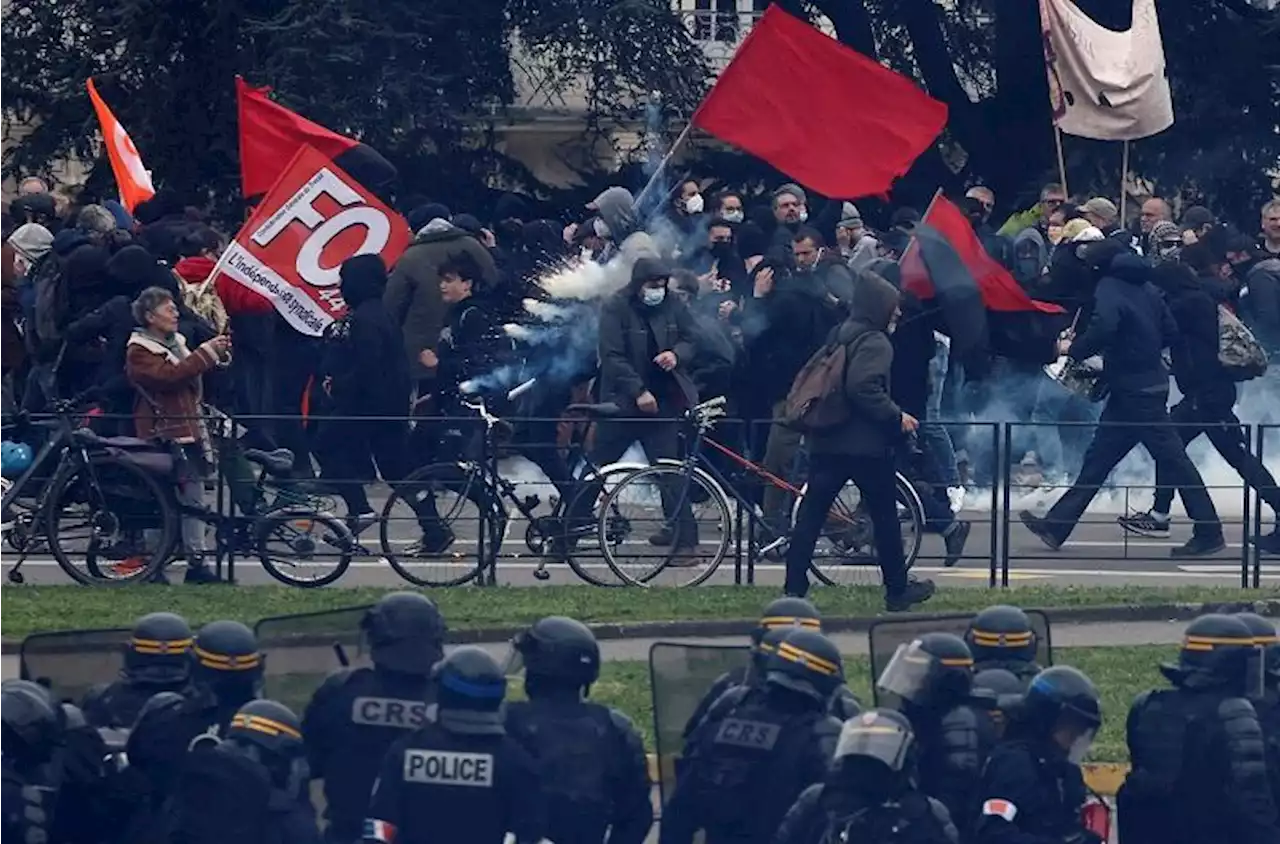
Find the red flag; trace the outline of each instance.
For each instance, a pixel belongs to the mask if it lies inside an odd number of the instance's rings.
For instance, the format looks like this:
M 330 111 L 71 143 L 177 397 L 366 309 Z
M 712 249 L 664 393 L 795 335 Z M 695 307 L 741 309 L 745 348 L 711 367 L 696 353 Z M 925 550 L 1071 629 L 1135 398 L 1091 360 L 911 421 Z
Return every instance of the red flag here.
M 303 146 L 311 146 L 355 176 L 362 184 L 375 189 L 395 175 L 394 168 L 373 150 L 356 140 L 334 132 L 295 113 L 267 98 L 270 88 L 256 88 L 236 77 L 238 111 L 239 141 L 243 196 L 250 197 L 266 193 Z
M 847 47 L 772 4 L 756 24 L 691 119 L 696 126 L 759 157 L 807 187 L 834 198 L 853 198 L 886 193 L 893 183 L 935 139 L 946 123 L 947 107 L 924 93 L 912 81 Z
M 1047 314 L 1060 314 L 1065 312 L 1061 306 L 1032 299 L 1005 268 L 986 252 L 963 211 L 943 196 L 937 196 L 928 209 L 921 222 L 941 235 L 950 244 L 977 284 L 986 308 L 991 311 L 1004 312 L 1036 311 Z M 919 259 L 910 255 L 917 250 L 909 248 L 903 260 L 904 287 L 910 267 L 913 286 L 922 284 L 915 270 Z M 922 283 L 929 284 L 927 276 Z M 923 292 L 923 288 L 917 288 L 917 292 Z
M 347 310 L 341 295 L 339 271 L 342 262 L 357 254 L 379 254 L 389 267 L 413 239 L 405 221 L 326 155 L 310 146 L 301 147 L 219 260 L 218 268 L 243 285 L 271 300 L 284 319 L 299 332 L 315 336 Z
M 122 204 L 132 213 L 137 204 L 153 197 L 155 193 L 150 173 L 146 170 L 138 151 L 128 134 L 99 95 L 92 77 L 87 80 L 87 87 L 90 98 L 101 124 L 103 137 L 109 160 L 118 186 Z

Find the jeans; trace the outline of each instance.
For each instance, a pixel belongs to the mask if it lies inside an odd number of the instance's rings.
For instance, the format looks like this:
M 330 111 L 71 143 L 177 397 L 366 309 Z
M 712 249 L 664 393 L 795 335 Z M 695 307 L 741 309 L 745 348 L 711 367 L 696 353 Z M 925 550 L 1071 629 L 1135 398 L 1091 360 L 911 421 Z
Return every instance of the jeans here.
M 808 573 L 816 543 L 834 502 L 847 482 L 852 480 L 861 493 L 862 504 L 873 526 L 877 556 L 887 594 L 898 594 L 907 586 L 907 575 L 902 545 L 901 525 L 898 520 L 895 490 L 895 464 L 891 456 L 858 456 L 823 454 L 815 455 L 810 467 L 807 492 L 801 502 L 787 553 L 785 589 L 786 594 L 804 596 L 809 588 Z
M 960 486 L 960 480 L 954 446 L 949 430 L 938 421 L 925 421 L 920 425 L 920 439 L 922 447 L 928 450 L 941 474 L 939 480 L 947 487 Z M 949 347 L 942 343 L 937 343 L 936 352 L 930 363 L 930 391 L 925 414 L 928 420 L 937 420 L 941 418 L 941 409 L 949 359 Z
M 1075 482 L 1044 516 L 1048 527 L 1059 543 L 1065 541 L 1111 471 L 1139 443 L 1147 449 L 1166 483 L 1178 488 L 1188 514 L 1195 524 L 1194 533 L 1197 537 L 1221 537 L 1221 523 L 1199 473 L 1186 453 L 1184 444 L 1170 420 L 1166 405 L 1168 392 L 1166 387 L 1147 392 L 1113 392 L 1107 401 L 1092 440 L 1085 453 L 1081 471 Z

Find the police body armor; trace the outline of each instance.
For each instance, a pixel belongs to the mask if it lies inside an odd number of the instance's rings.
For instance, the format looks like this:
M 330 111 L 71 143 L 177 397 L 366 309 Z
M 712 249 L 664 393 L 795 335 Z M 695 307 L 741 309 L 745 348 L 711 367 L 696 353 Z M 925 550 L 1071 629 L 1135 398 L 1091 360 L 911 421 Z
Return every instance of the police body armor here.
M 911 792 L 897 802 L 862 808 L 851 814 L 834 811 L 827 812 L 827 827 L 819 841 L 823 844 L 857 844 L 861 842 L 885 844 L 953 844 L 956 840 L 954 827 L 949 822 L 945 808 L 939 803 L 918 792 Z
M 57 794 L 55 789 L 47 785 L 31 782 L 6 763 L 3 767 L 3 836 L 5 843 L 12 841 L 18 844 L 48 844 L 54 823 L 54 805 Z
M 425 725 L 434 689 L 427 677 L 389 673 L 366 667 L 333 674 L 327 679 L 309 703 L 303 719 L 303 731 L 313 777 L 324 780 L 324 791 L 331 836 L 341 840 L 353 840 L 360 835 L 374 781 L 390 747 L 397 740 Z
M 1127 729 L 1133 768 L 1116 797 L 1121 839 L 1128 844 L 1176 844 L 1184 842 L 1251 840 L 1250 831 L 1276 825 L 1276 810 L 1268 789 L 1264 740 L 1255 711 L 1249 701 L 1212 692 L 1192 693 L 1176 689 L 1151 691 L 1139 697 L 1130 711 Z M 1199 762 L 1221 758 L 1228 770 L 1205 769 Z
M 1010 659 L 995 659 L 982 661 L 975 660 L 973 668 L 975 675 L 987 670 L 996 669 L 1008 671 L 1017 677 L 1026 686 L 1042 670 L 1041 666 L 1034 662 Z
M 550 823 L 547 836 L 557 844 L 584 844 L 603 840 L 613 814 L 613 799 L 607 787 L 619 777 L 610 777 L 611 769 L 622 760 L 624 736 L 634 729 L 624 718 L 602 705 L 586 702 L 574 704 L 529 702 L 519 702 L 508 705 L 506 723 L 509 734 L 529 750 L 538 761 L 543 792 L 547 798 Z
M 987 756 L 995 742 L 994 728 L 988 716 L 968 704 L 960 704 L 948 710 L 935 720 L 908 713 L 915 725 L 921 746 L 920 788 L 926 794 L 945 804 L 957 827 L 967 829 L 974 811 L 973 794 Z
M 108 685 L 92 688 L 84 698 L 83 709 L 89 722 L 98 728 L 128 729 L 132 727 L 145 704 L 155 695 L 164 692 L 181 692 L 181 687 L 146 686 L 125 680 L 118 680 Z

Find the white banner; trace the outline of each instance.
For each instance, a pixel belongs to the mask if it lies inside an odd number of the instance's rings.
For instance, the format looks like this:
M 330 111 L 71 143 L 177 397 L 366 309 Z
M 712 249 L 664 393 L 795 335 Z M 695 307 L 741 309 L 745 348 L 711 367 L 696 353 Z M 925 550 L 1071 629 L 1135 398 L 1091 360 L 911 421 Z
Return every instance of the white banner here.
M 1057 126 L 1067 134 L 1103 140 L 1133 140 L 1157 134 L 1173 124 L 1173 109 L 1155 4 L 1155 0 L 1133 0 L 1131 28 L 1120 33 L 1100 26 L 1077 8 L 1070 0 L 1039 0 L 1051 101 Z

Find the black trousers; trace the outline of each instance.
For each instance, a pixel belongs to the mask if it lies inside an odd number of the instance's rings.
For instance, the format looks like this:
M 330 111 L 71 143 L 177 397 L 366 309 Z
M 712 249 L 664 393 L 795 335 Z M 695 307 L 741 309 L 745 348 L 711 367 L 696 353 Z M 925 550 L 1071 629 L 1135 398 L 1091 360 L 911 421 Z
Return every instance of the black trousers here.
M 679 457 L 679 424 L 676 420 L 656 418 L 651 421 L 623 421 L 609 420 L 600 422 L 597 428 L 595 442 L 589 456 L 591 461 L 598 469 L 620 459 L 633 442 L 639 442 L 650 460 Z M 660 491 L 664 516 L 686 541 L 696 541 L 697 525 L 693 516 L 688 494 L 684 495 L 683 503 L 679 501 L 682 492 L 679 480 L 674 479 L 669 483 L 660 484 Z M 596 481 L 587 481 L 587 489 L 574 500 L 578 509 L 568 514 L 571 518 L 584 518 L 590 515 L 589 509 L 597 500 L 601 484 Z
M 801 502 L 787 552 L 785 590 L 787 594 L 804 596 L 809 589 L 808 571 L 816 544 L 834 501 L 850 479 L 859 489 L 863 507 L 872 524 L 877 554 L 886 592 L 890 594 L 901 592 L 908 582 L 896 505 L 894 459 L 888 456 L 869 457 L 824 454 L 814 456 L 810 464 L 807 491 Z
M 1137 445 L 1141 444 L 1147 449 L 1166 483 L 1178 489 L 1197 536 L 1221 536 L 1222 526 L 1200 475 L 1188 456 L 1182 439 L 1171 422 L 1167 407 L 1167 388 L 1152 392 L 1113 392 L 1108 399 L 1092 439 L 1084 455 L 1080 473 L 1075 482 L 1045 515 L 1049 528 L 1059 543 L 1065 541 L 1111 471 Z
M 1280 493 L 1275 479 L 1259 458 L 1249 450 L 1246 434 L 1231 406 L 1216 405 L 1184 399 L 1170 411 L 1172 422 L 1178 423 L 1177 432 L 1185 446 L 1202 434 L 1208 437 L 1209 441 L 1223 458 L 1272 510 L 1280 514 Z M 1156 472 L 1156 493 L 1153 509 L 1160 513 L 1169 513 L 1175 491 L 1165 471 L 1157 463 Z

